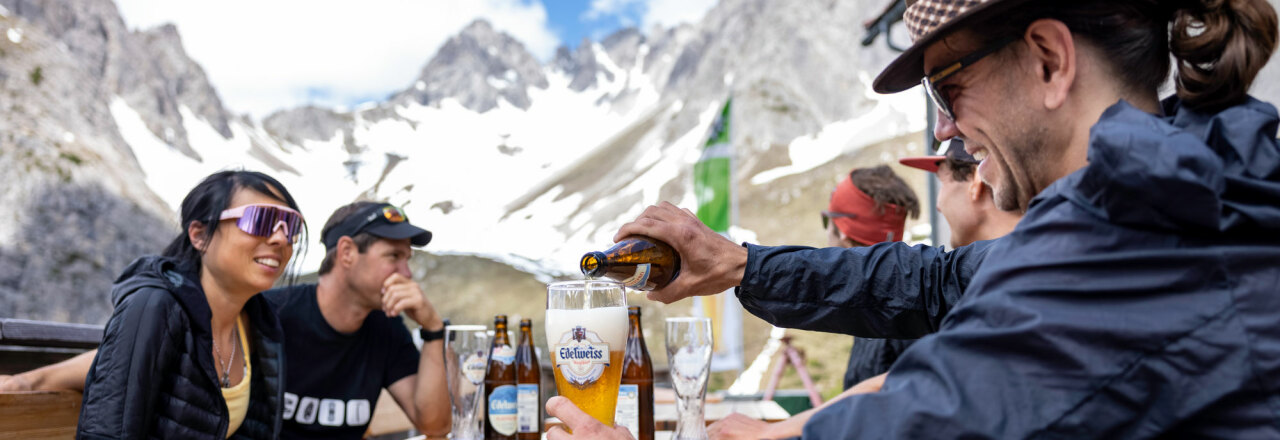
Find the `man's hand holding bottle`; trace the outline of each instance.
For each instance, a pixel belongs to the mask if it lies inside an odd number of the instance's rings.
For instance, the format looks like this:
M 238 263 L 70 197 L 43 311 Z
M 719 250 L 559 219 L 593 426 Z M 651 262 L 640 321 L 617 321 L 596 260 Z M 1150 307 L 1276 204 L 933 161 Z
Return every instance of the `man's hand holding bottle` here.
M 648 292 L 648 298 L 668 304 L 689 297 L 717 294 L 741 284 L 747 260 L 746 248 L 727 239 L 709 228 L 699 220 L 693 212 L 679 208 L 667 201 L 649 207 L 635 220 L 622 226 L 614 238 L 615 242 L 633 235 L 647 236 L 669 244 L 680 256 L 681 268 L 676 279 L 663 288 Z

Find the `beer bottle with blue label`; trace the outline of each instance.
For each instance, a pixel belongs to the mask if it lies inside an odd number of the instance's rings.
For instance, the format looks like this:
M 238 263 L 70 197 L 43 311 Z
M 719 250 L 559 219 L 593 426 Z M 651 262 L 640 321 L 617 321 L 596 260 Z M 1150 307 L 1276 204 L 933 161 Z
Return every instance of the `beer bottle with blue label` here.
M 518 404 L 518 397 L 515 361 L 516 350 L 509 342 L 506 315 L 496 315 L 494 323 L 494 335 L 485 377 L 485 440 L 516 440 Z
M 629 288 L 646 291 L 663 288 L 678 276 L 681 264 L 680 257 L 671 246 L 658 240 L 637 235 L 624 238 L 606 251 L 596 251 L 585 254 L 581 259 L 580 268 L 583 274 L 592 278 L 607 278 L 621 283 Z
M 640 321 L 641 314 L 640 307 L 632 306 L 628 308 L 629 316 L 629 330 L 622 365 L 621 379 L 615 417 L 615 423 L 620 426 L 625 426 L 637 440 L 653 440 L 655 427 L 654 415 L 653 366 L 645 343 Z
M 516 349 L 517 397 L 518 410 L 517 415 L 517 439 L 522 440 L 537 440 L 541 438 L 542 424 L 542 413 L 540 381 L 541 373 L 535 348 L 533 343 L 532 324 L 530 319 L 522 319 L 520 323 L 520 342 Z

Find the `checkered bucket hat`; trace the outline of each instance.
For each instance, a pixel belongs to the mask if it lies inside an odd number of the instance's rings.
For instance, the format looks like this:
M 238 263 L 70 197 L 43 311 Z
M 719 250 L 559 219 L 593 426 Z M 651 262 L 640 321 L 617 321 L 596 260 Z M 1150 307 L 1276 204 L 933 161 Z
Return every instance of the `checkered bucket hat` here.
M 1025 3 L 1030 0 L 907 0 L 908 6 L 903 16 L 903 20 L 913 40 L 913 44 L 880 73 L 873 84 L 874 90 L 880 93 L 894 93 L 906 90 L 918 84 L 925 73 L 923 67 L 923 56 L 925 49 L 946 36 L 957 30 L 999 14 L 1005 13 L 1012 8 Z

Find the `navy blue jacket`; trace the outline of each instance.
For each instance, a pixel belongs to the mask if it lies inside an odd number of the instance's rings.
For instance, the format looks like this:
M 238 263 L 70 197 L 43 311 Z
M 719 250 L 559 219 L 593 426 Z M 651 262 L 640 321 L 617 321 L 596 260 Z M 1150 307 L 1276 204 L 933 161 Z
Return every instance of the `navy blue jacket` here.
M 881 392 L 847 398 L 815 414 L 805 428 L 805 438 L 1144 438 L 1173 436 L 1199 438 L 1280 438 L 1280 151 L 1276 139 L 1278 118 L 1274 106 L 1253 99 L 1215 114 L 1200 114 L 1166 100 L 1164 117 L 1147 114 L 1122 102 L 1108 109 L 1092 129 L 1087 166 L 1055 182 L 1033 199 L 1025 217 L 1011 234 L 993 243 L 962 299 L 942 320 L 940 331 L 917 342 L 895 363 Z M 873 295 L 853 296 L 829 289 L 821 274 L 832 273 L 841 261 L 830 258 L 803 261 L 832 267 L 758 267 L 799 304 L 786 304 L 776 293 L 756 305 L 777 310 L 775 317 L 808 310 L 820 315 L 808 328 L 899 333 L 922 328 L 948 303 L 931 294 L 916 295 L 916 302 L 898 295 L 880 302 L 881 311 L 862 310 Z M 917 273 L 886 257 L 898 275 Z M 854 261 L 854 273 L 875 268 L 870 261 Z
M 869 338 L 915 339 L 938 331 L 946 314 L 956 305 L 991 247 L 997 240 L 976 242 L 949 252 L 941 248 L 920 245 L 910 246 L 902 242 L 884 242 L 868 247 L 819 249 L 797 246 L 765 247 L 747 244 L 748 258 L 743 280 L 737 290 L 740 302 L 747 311 L 778 327 L 837 333 Z

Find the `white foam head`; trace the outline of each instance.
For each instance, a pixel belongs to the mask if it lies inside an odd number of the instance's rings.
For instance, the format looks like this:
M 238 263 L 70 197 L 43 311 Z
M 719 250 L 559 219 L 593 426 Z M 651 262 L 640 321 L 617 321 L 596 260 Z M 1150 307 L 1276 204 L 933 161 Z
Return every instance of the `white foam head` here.
M 582 326 L 588 331 L 596 333 L 605 343 L 609 344 L 611 351 L 623 351 L 625 346 L 629 321 L 626 307 L 605 307 L 582 310 L 570 310 L 552 309 L 546 311 L 545 324 L 547 340 L 550 345 L 556 345 L 565 333 L 570 332 L 575 326 Z

